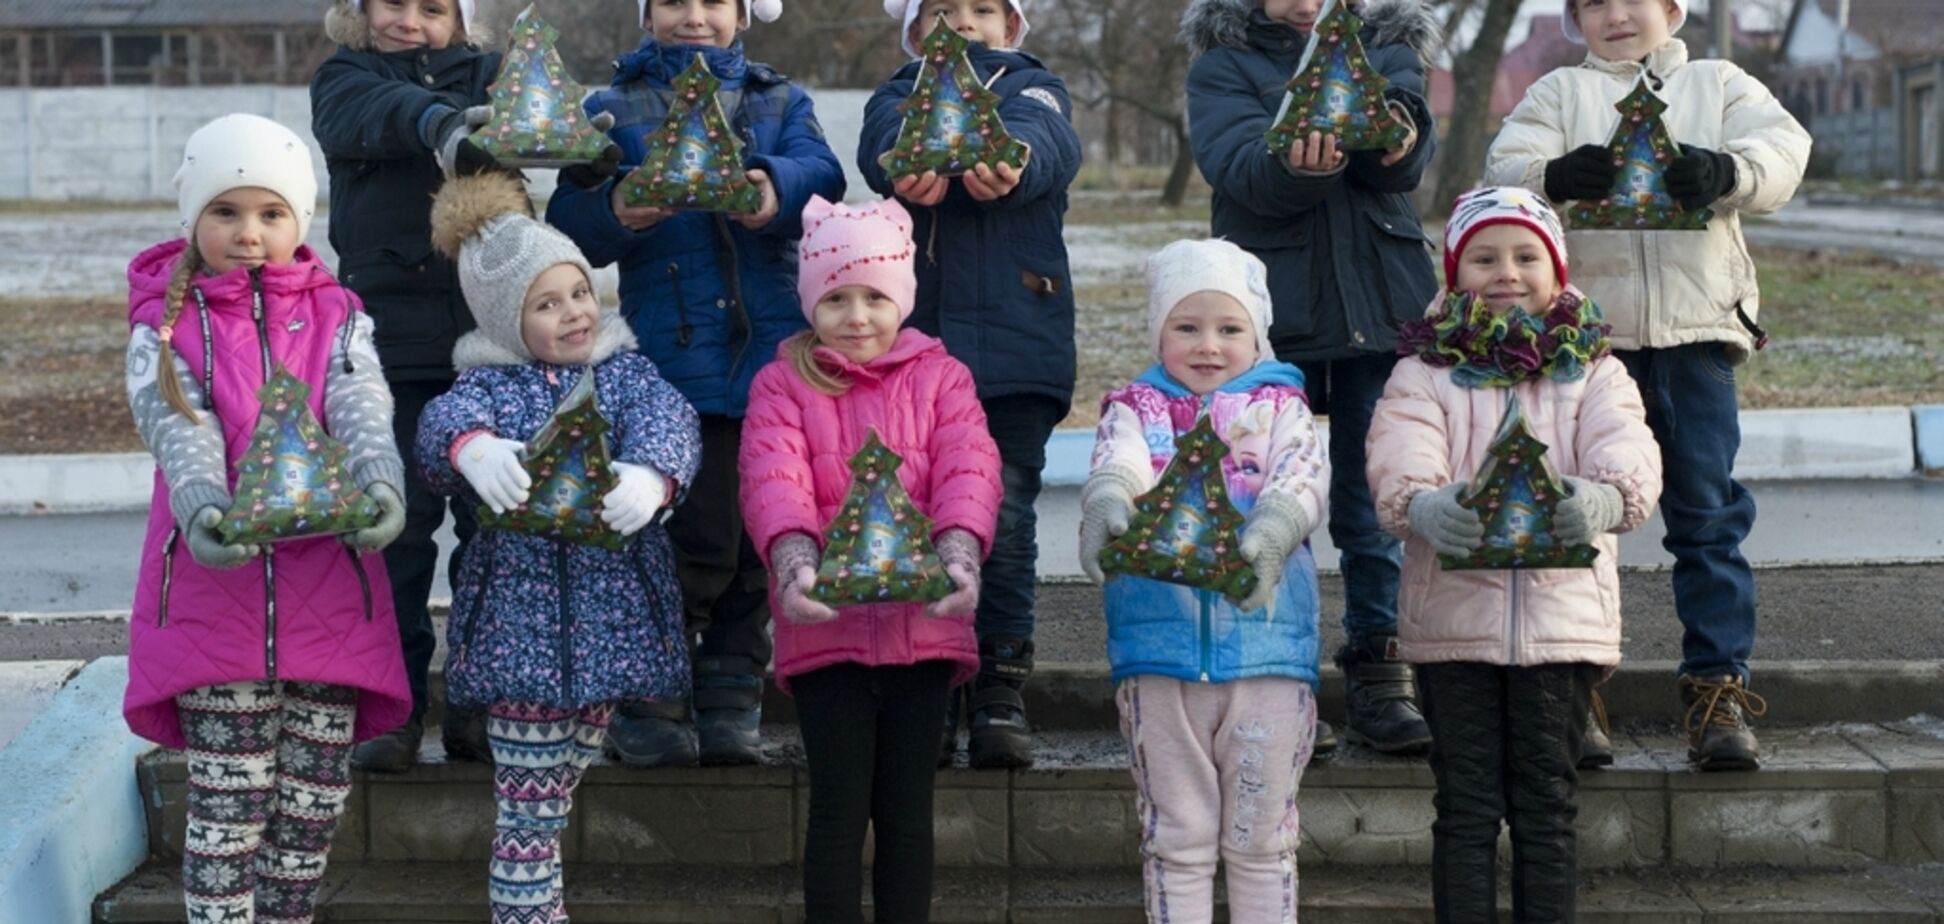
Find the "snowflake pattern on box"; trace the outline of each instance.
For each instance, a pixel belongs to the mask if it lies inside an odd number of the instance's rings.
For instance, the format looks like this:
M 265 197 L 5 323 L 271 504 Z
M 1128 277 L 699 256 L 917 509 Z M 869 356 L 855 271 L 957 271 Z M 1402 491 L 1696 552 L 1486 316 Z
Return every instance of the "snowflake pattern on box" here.
M 356 486 L 347 468 L 348 447 L 325 431 L 307 403 L 312 389 L 279 364 L 257 395 L 261 409 L 248 446 L 237 464 L 238 478 L 233 502 L 218 528 L 225 543 L 254 544 L 348 532 L 369 527 L 379 519 L 379 505 Z
M 1513 394 L 1486 457 L 1459 504 L 1478 513 L 1487 531 L 1481 546 L 1465 559 L 1439 555 L 1444 570 L 1590 567 L 1599 552 L 1591 545 L 1562 545 L 1554 535 L 1553 518 L 1560 499 L 1566 495 L 1564 484 L 1546 457 L 1548 447 L 1534 436 L 1517 396 Z
M 721 85 L 698 52 L 690 66 L 672 81 L 672 100 L 663 122 L 646 139 L 646 152 L 641 164 L 621 180 L 625 205 L 755 214 L 762 207 L 762 190 L 748 179 L 743 164 L 744 144 L 730 125 L 716 93 Z
M 624 547 L 629 539 L 601 520 L 602 500 L 616 485 L 607 436 L 610 425 L 599 409 L 594 388 L 594 373 L 590 368 L 560 402 L 550 419 L 528 443 L 522 462 L 531 479 L 527 502 L 501 514 L 482 504 L 476 513 L 480 527 L 543 535 L 569 542 L 617 550 Z
M 1243 519 L 1229 499 L 1221 462 L 1229 450 L 1215 433 L 1210 416 L 1204 415 L 1197 425 L 1176 439 L 1176 453 L 1153 488 L 1136 499 L 1128 530 L 1100 551 L 1099 562 L 1103 573 L 1131 575 L 1215 591 L 1237 602 L 1246 598 L 1257 586 L 1258 578 L 1238 549 Z
M 1664 171 L 1680 153 L 1661 117 L 1668 105 L 1651 91 L 1643 78 L 1615 106 L 1621 118 L 1609 144 L 1618 173 L 1608 196 L 1596 202 L 1575 202 L 1567 212 L 1575 228 L 1602 228 L 1624 230 L 1704 230 L 1713 213 L 1708 209 L 1687 210 L 1667 190 Z
M 941 176 L 955 176 L 971 171 L 976 164 L 1023 166 L 1030 146 L 1008 135 L 998 112 L 999 97 L 980 82 L 967 54 L 970 41 L 950 28 L 943 15 L 922 43 L 923 59 L 911 93 L 898 107 L 903 116 L 896 143 L 878 159 L 890 181 L 931 172 Z
M 472 134 L 470 140 L 506 167 L 558 167 L 598 160 L 609 143 L 604 133 L 591 126 L 581 107 L 589 89 L 568 77 L 555 46 L 560 34 L 527 8 L 514 23 L 508 50 L 490 91 L 493 118 Z
M 1306 49 L 1287 87 L 1282 105 L 1265 137 L 1273 153 L 1286 154 L 1296 142 L 1315 132 L 1335 136 L 1340 150 L 1394 149 L 1402 145 L 1410 130 L 1389 109 L 1383 94 L 1390 82 L 1370 65 L 1358 35 L 1363 22 L 1343 4 L 1335 4 L 1315 21 Z
M 832 607 L 891 602 L 935 601 L 948 595 L 954 587 L 931 542 L 932 520 L 914 506 L 897 475 L 903 458 L 886 447 L 872 428 L 863 447 L 848 461 L 854 477 L 833 521 L 824 529 L 825 546 L 810 597 Z

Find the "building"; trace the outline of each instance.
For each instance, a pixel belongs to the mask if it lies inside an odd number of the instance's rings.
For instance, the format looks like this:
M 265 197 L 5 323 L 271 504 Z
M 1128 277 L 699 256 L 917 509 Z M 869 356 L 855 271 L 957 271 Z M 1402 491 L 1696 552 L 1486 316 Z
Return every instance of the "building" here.
M 323 35 L 322 20 L 327 4 L 318 0 L 8 0 L 0 5 L 0 86 L 30 87 L 128 85 L 302 84 L 334 47 Z
M 1796 0 L 1784 30 L 1773 86 L 1784 103 L 1815 136 L 1818 155 L 1812 173 L 1914 180 L 1939 178 L 1940 127 L 1944 121 L 1944 6 L 1937 0 Z

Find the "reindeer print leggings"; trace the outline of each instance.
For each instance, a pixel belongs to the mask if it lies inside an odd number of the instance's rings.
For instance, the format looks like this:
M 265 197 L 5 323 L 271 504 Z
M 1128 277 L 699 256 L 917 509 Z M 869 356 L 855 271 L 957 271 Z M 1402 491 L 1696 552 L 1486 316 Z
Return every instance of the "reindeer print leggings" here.
M 204 687 L 176 697 L 187 742 L 189 789 L 183 880 L 188 924 L 309 924 L 330 844 L 351 788 L 349 761 L 357 690 L 322 684 L 258 681 Z

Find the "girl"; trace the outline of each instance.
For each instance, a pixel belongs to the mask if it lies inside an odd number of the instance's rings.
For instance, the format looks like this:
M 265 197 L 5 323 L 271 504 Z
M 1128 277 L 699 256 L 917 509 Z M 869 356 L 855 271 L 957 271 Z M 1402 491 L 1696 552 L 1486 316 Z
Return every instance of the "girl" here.
M 891 199 L 856 210 L 817 197 L 805 209 L 798 292 L 812 329 L 785 341 L 753 383 L 740 456 L 741 502 L 749 533 L 776 577 L 776 682 L 796 700 L 810 777 L 810 809 L 805 845 L 804 882 L 807 918 L 816 923 L 861 921 L 861 851 L 867 822 L 876 832 L 874 895 L 878 921 L 923 922 L 929 917 L 932 850 L 932 787 L 948 691 L 971 678 L 979 666 L 971 619 L 979 594 L 979 566 L 992 538 L 1000 495 L 999 460 L 968 370 L 948 355 L 939 340 L 899 326 L 911 312 L 915 283 L 910 217 Z M 872 434 L 904 460 L 895 473 L 917 509 L 932 518 L 935 546 L 956 589 L 938 603 L 865 605 L 835 611 L 810 599 L 824 525 L 832 520 L 852 481 L 848 462 Z
M 1475 190 L 1456 201 L 1445 235 L 1445 273 L 1454 298 L 1434 303 L 1431 316 L 1405 326 L 1401 359 L 1378 404 L 1368 441 L 1369 478 L 1385 528 L 1406 541 L 1400 629 L 1403 656 L 1417 667 L 1434 739 L 1430 759 L 1436 781 L 1433 871 L 1435 909 L 1439 922 L 1495 922 L 1496 844 L 1502 819 L 1511 825 L 1515 921 L 1573 921 L 1576 772 L 1594 684 L 1621 659 L 1617 542 L 1609 533 L 1633 528 L 1646 520 L 1662 486 L 1658 450 L 1646 424 L 1638 390 L 1610 348 L 1598 308 L 1568 285 L 1564 238 L 1558 218 L 1537 196 L 1511 186 Z M 1463 557 L 1480 545 L 1486 532 L 1476 512 L 1458 504 L 1515 395 L 1568 490 L 1552 520 L 1557 540 L 1566 545 L 1592 544 L 1600 554 L 1587 569 L 1443 571 L 1433 553 Z
M 1238 605 L 1217 593 L 1124 574 L 1105 582 L 1108 651 L 1140 806 L 1148 920 L 1203 923 L 1212 919 L 1216 861 L 1226 863 L 1230 920 L 1247 923 L 1296 921 L 1297 787 L 1312 750 L 1318 665 L 1318 589 L 1314 561 L 1304 539 L 1320 520 L 1330 472 L 1296 368 L 1274 359 L 1268 340 L 1271 305 L 1264 263 L 1228 241 L 1173 242 L 1147 260 L 1148 329 L 1159 363 L 1104 399 L 1090 476 L 1083 490 L 1080 542 L 1083 569 L 1098 583 L 1100 549 L 1127 529 L 1135 498 L 1150 489 L 1175 454 L 1175 440 L 1207 414 L 1231 452 L 1221 462 L 1232 501 L 1247 517 L 1238 548 L 1260 581 L 1252 596 Z M 1266 445 L 1253 437 L 1268 416 Z
M 431 491 L 500 512 L 526 503 L 531 485 L 520 453 L 580 378 L 592 375 L 599 408 L 608 420 L 616 486 L 601 499 L 603 522 L 634 540 L 618 551 L 523 532 L 483 529 L 461 565 L 449 633 L 445 675 L 452 703 L 486 711 L 499 809 L 488 890 L 494 924 L 564 921 L 558 847 L 576 785 L 600 750 L 610 716 L 619 701 L 676 698 L 685 693 L 688 661 L 669 537 L 659 523 L 696 474 L 700 446 L 695 412 L 635 348 L 634 338 L 617 312 L 603 309 L 593 295 L 590 266 L 567 237 L 533 219 L 524 189 L 516 178 L 494 172 L 449 180 L 433 203 L 432 240 L 454 263 L 478 329 L 461 337 L 453 358 L 461 375 L 451 390 L 428 405 L 418 436 L 417 458 Z
M 289 129 L 258 116 L 229 114 L 193 133 L 174 179 L 185 239 L 157 244 L 129 264 L 131 338 L 126 385 L 138 430 L 158 466 L 132 619 L 125 717 L 135 734 L 186 752 L 190 786 L 182 873 L 188 921 L 310 922 L 330 840 L 350 791 L 350 746 L 402 722 L 410 708 L 383 560 L 375 556 L 403 528 L 402 465 L 391 432 L 392 405 L 372 343 L 372 322 L 302 242 L 311 222 L 317 192 L 308 146 Z M 271 546 L 227 545 L 215 529 L 232 501 L 238 459 L 247 449 L 261 410 L 257 393 L 279 367 L 310 386 L 309 411 L 351 451 L 346 464 L 355 481 L 384 511 L 376 526 L 343 536 L 297 539 Z

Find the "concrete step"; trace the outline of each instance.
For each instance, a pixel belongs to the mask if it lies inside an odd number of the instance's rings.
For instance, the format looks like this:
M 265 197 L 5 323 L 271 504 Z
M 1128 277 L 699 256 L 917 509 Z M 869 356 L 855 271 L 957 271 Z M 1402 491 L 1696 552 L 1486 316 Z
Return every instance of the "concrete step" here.
M 1620 730 L 1616 766 L 1582 775 L 1578 862 L 1585 869 L 1652 868 L 1706 870 L 1761 864 L 1801 870 L 1944 862 L 1944 721 L 1922 719 L 1893 723 L 1764 727 L 1765 764 L 1759 773 L 1701 774 L 1687 764 L 1685 740 L 1668 727 Z M 652 868 L 687 865 L 741 868 L 799 863 L 809 794 L 799 746 L 792 729 L 771 727 L 760 766 L 641 770 L 606 764 L 596 765 L 580 788 L 563 852 L 571 862 Z M 1036 767 L 1017 771 L 943 770 L 936 789 L 937 862 L 942 866 L 1025 872 L 1106 866 L 1138 868 L 1140 821 L 1122 742 L 1114 731 L 1041 733 Z M 1351 867 L 1427 864 L 1430 860 L 1433 780 L 1423 759 L 1390 758 L 1347 745 L 1335 758 L 1312 763 L 1301 784 L 1302 862 Z M 339 862 L 485 862 L 494 830 L 490 768 L 476 763 L 448 763 L 434 740 L 420 768 L 400 776 L 364 775 L 359 779 L 332 854 Z M 152 853 L 164 859 L 180 851 L 186 783 L 181 756 L 157 751 L 139 764 Z
M 1579 884 L 1578 921 L 1611 924 L 1791 924 L 1826 922 L 1936 924 L 1944 919 L 1944 868 L 1891 866 L 1841 872 L 1758 869 L 1731 872 L 1615 871 L 1584 873 Z M 798 922 L 804 920 L 798 872 L 785 866 L 723 871 L 683 866 L 645 875 L 636 867 L 571 862 L 566 869 L 569 910 L 577 924 L 716 924 L 722 922 Z M 942 924 L 1111 924 L 1144 922 L 1139 870 L 1129 867 L 1059 871 L 942 869 L 936 873 L 932 921 Z M 389 863 L 335 863 L 327 875 L 318 924 L 479 921 L 486 906 L 484 863 Z M 1429 870 L 1423 867 L 1367 868 L 1305 864 L 1301 871 L 1301 918 L 1309 924 L 1404 924 L 1432 921 Z M 183 921 L 178 870 L 159 863 L 134 874 L 95 902 L 95 924 L 176 924 Z M 1508 907 L 1509 887 L 1500 884 L 1501 909 Z

